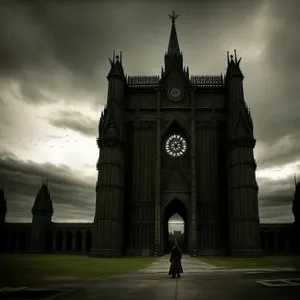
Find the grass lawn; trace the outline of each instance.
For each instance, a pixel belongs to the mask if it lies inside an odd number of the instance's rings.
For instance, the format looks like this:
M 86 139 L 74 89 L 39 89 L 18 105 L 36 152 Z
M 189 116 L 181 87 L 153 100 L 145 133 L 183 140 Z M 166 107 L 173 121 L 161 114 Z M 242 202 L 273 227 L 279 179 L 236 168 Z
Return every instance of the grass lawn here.
M 283 267 L 290 268 L 300 268 L 300 256 L 293 256 L 284 255 L 280 256 L 271 256 L 247 258 L 222 257 L 214 256 L 207 256 L 197 257 L 200 261 L 222 267 L 231 268 L 272 268 L 270 267 L 277 268 Z
M 43 278 L 50 276 L 60 276 L 86 278 L 99 277 L 99 276 L 123 274 L 133 272 L 138 269 L 143 268 L 155 260 L 155 257 L 142 257 L 108 258 L 92 258 L 87 256 L 75 255 L 51 255 L 12 254 L 5 254 L 0 256 L 0 286 L 40 286 L 43 282 Z

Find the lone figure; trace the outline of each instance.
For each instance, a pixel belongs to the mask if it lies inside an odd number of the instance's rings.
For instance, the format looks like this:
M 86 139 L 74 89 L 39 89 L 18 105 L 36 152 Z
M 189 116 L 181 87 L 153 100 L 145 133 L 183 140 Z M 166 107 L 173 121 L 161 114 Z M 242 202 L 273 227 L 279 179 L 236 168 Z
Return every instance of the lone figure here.
M 173 246 L 170 258 L 170 263 L 171 263 L 169 271 L 169 275 L 172 275 L 172 279 L 173 277 L 174 279 L 177 274 L 177 278 L 180 278 L 180 273 L 183 273 L 183 269 L 181 263 L 182 254 L 180 249 L 177 243 L 177 241 L 175 241 L 174 246 Z

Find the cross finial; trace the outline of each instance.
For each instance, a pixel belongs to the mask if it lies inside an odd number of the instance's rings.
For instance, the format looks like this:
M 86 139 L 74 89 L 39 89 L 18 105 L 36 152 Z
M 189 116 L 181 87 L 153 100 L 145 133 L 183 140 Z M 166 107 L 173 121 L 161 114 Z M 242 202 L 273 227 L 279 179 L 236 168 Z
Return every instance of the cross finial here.
M 174 24 L 176 19 L 178 18 L 179 14 L 175 14 L 175 13 L 174 9 L 172 15 L 169 15 L 169 18 L 172 19 L 172 23 Z

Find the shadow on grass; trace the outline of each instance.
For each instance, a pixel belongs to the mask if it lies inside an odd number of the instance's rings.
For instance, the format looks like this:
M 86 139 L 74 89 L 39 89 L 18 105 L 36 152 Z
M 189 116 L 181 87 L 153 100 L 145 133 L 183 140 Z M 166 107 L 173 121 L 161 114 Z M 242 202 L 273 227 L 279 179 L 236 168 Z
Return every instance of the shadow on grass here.
M 152 257 L 134 257 L 130 258 L 126 257 L 122 258 L 92 258 L 87 256 L 75 255 L 69 255 L 41 254 L 37 255 L 25 254 L 5 254 L 0 256 L 0 281 L 2 286 L 40 286 L 42 283 L 45 277 L 53 276 L 66 277 L 89 278 L 111 275 L 116 275 L 130 273 L 145 267 L 156 259 Z
M 253 257 L 239 258 L 229 257 L 207 256 L 198 257 L 199 260 L 206 263 L 209 263 L 216 266 L 221 267 L 237 269 L 240 268 L 293 268 L 300 269 L 300 256 L 282 255 L 273 255 L 275 256 Z

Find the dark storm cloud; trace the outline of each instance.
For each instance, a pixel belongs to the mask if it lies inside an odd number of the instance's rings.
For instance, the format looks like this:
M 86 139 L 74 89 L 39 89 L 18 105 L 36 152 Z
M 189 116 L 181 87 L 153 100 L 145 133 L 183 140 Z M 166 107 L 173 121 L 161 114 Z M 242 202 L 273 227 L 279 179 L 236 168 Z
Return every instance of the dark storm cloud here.
M 296 32 L 300 26 L 300 21 L 299 17 L 300 9 L 300 1 L 268 1 L 268 8 L 264 13 L 268 26 L 267 34 L 264 40 L 264 50 L 261 62 L 257 66 L 257 85 L 249 86 L 247 98 L 251 97 L 252 103 L 251 108 L 254 119 L 256 137 L 258 141 L 265 143 L 268 147 L 268 151 L 259 161 L 259 166 L 264 167 L 292 162 L 300 159 L 300 134 L 299 129 L 300 119 L 299 115 L 300 107 L 299 95 L 300 91 L 300 61 L 299 57 L 300 49 L 300 36 Z
M 276 139 L 272 140 L 263 141 L 264 149 L 259 151 L 258 158 L 257 162 L 261 170 L 268 167 L 276 167 L 281 165 L 294 163 L 295 161 L 299 160 L 300 156 L 300 137 L 298 131 L 296 131 L 292 134 L 284 133 L 282 136 Z M 296 126 L 294 128 L 289 131 L 292 132 L 295 130 Z
M 33 204 L 37 192 L 41 185 L 42 179 L 48 179 L 50 192 L 54 199 L 55 216 L 63 216 L 67 219 L 71 219 L 82 218 L 81 212 L 92 217 L 94 211 L 95 191 L 95 178 L 78 176 L 76 172 L 72 170 L 67 165 L 61 165 L 57 166 L 49 163 L 40 164 L 30 161 L 22 161 L 8 151 L 1 150 L 0 155 L 0 184 L 4 187 L 8 205 L 8 209 L 13 211 L 23 219 L 30 220 L 30 210 Z
M 153 37 L 165 31 L 169 25 L 166 14 L 162 9 L 170 13 L 174 6 L 184 14 L 183 22 L 194 22 L 200 27 L 209 25 L 207 14 L 214 13 L 221 17 L 224 11 L 235 11 L 240 13 L 235 15 L 235 22 L 243 19 L 243 15 L 253 13 L 257 8 L 257 1 L 247 2 L 240 6 L 238 1 L 231 1 L 224 5 L 222 1 L 214 1 L 209 5 L 195 1 L 136 1 L 88 1 L 84 3 L 79 1 L 36 1 L 32 3 L 28 1 L 10 1 L 1 4 L 0 15 L 0 68 L 2 76 L 9 76 L 19 81 L 27 101 L 34 103 L 42 103 L 56 100 L 45 95 L 40 87 L 44 86 L 54 90 L 57 86 L 51 83 L 51 78 L 61 73 L 68 77 L 69 83 L 64 83 L 66 90 L 68 85 L 97 93 L 106 82 L 105 78 L 109 67 L 107 57 L 111 56 L 113 49 L 123 49 L 126 54 L 126 62 L 138 60 L 136 64 L 149 73 L 149 58 L 145 59 L 149 54 L 147 37 Z M 155 25 L 152 18 L 157 14 L 161 14 L 162 18 L 156 18 Z M 168 34 L 166 30 L 165 47 L 167 47 Z M 163 57 L 163 52 L 156 55 L 159 60 Z M 222 18 L 223 22 L 230 23 L 230 19 Z M 159 72 L 160 64 L 158 59 L 156 70 Z M 191 7 L 187 12 L 186 7 Z M 134 65 L 130 67 L 134 71 Z
M 49 121 L 50 124 L 58 128 L 62 128 L 69 129 L 76 131 L 82 134 L 87 136 L 96 137 L 97 133 L 98 121 L 94 120 L 78 111 L 60 111 L 50 116 Z

